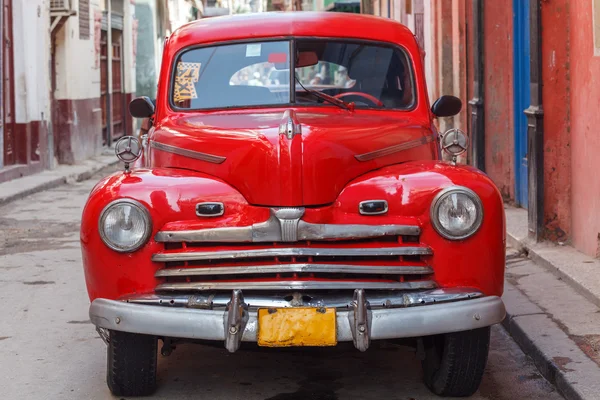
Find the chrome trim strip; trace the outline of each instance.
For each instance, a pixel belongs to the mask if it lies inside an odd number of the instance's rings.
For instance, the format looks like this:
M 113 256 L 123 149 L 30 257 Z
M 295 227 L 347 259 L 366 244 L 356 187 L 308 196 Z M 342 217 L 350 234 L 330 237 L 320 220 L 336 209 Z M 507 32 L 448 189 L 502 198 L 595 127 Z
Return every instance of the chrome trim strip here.
M 224 321 L 227 314 L 226 310 L 212 310 L 181 308 L 159 307 L 98 298 L 92 302 L 89 311 L 90 321 L 99 328 L 166 337 L 225 341 Z M 496 296 L 479 298 L 417 307 L 377 309 L 371 310 L 372 316 L 370 335 L 372 340 L 425 336 L 469 330 L 485 327 L 499 323 L 505 318 L 506 312 L 502 300 Z M 352 311 L 337 310 L 336 315 L 337 341 L 342 342 L 349 342 L 353 340 L 349 315 Z M 242 336 L 243 342 L 256 342 L 258 324 L 256 312 L 249 312 L 249 317 Z
M 381 308 L 416 307 L 432 304 L 472 299 L 485 296 L 475 288 L 443 288 L 421 291 L 370 291 L 366 293 L 367 299 L 372 309 Z M 304 291 L 298 292 L 277 294 L 272 292 L 245 292 L 244 298 L 250 309 L 265 307 L 323 307 L 348 308 L 354 299 L 351 291 L 344 293 L 329 293 Z M 226 308 L 230 300 L 230 294 L 222 292 L 210 292 L 191 295 L 187 294 L 156 294 L 136 295 L 122 300 L 132 303 L 168 307 L 183 307 L 213 309 L 218 308 Z M 291 299 L 286 297 L 291 294 Z
M 154 141 L 150 141 L 150 146 L 159 150 L 187 157 L 209 162 L 212 163 L 219 164 L 223 163 L 226 159 L 226 157 L 209 154 L 195 151 L 174 146 L 169 145 Z
M 300 220 L 298 237 L 302 240 L 348 239 L 352 239 L 371 238 L 387 236 L 417 236 L 421 233 L 420 226 L 402 225 L 367 225 L 349 224 L 345 225 L 323 224 L 311 224 Z
M 391 282 L 348 281 L 330 280 L 332 281 L 251 281 L 239 282 L 217 281 L 196 282 L 166 283 L 160 284 L 156 287 L 155 291 L 193 291 L 216 290 L 233 290 L 237 289 L 246 290 L 311 290 L 334 289 L 354 289 L 359 288 L 366 289 L 389 290 L 401 290 L 432 289 L 438 285 L 433 281 Z
M 294 264 L 262 265 L 242 266 L 229 266 L 194 268 L 181 268 L 161 269 L 156 272 L 155 277 L 171 277 L 194 276 L 217 275 L 248 274 L 292 273 L 290 272 L 303 273 L 338 273 L 361 274 L 391 274 L 414 275 L 424 275 L 433 273 L 433 269 L 428 266 L 380 266 L 333 264 L 320 264 L 296 263 Z
M 315 224 L 296 219 L 301 218 L 291 212 L 292 209 L 271 209 L 271 217 L 266 221 L 249 226 L 239 227 L 213 228 L 206 229 L 179 231 L 159 231 L 155 236 L 156 242 L 275 242 L 305 240 L 349 239 L 371 238 L 397 235 L 416 236 L 420 234 L 421 230 L 419 226 L 409 225 L 372 225 L 350 224 Z M 284 236 L 282 232 L 284 227 L 290 228 L 298 230 L 295 236 L 287 229 Z M 294 209 L 298 215 L 301 209 Z
M 373 159 L 393 154 L 398 152 L 407 150 L 427 144 L 432 142 L 436 140 L 436 135 L 430 135 L 414 140 L 410 141 L 400 144 L 391 146 L 359 155 L 355 155 L 355 158 L 359 161 L 363 162 L 373 160 Z
M 346 256 L 350 257 L 355 256 L 403 256 L 432 255 L 432 250 L 428 247 L 390 247 L 386 248 L 273 248 L 242 250 L 210 251 L 154 253 L 151 261 L 158 262 L 192 261 L 203 260 L 214 260 L 267 257 L 315 256 Z

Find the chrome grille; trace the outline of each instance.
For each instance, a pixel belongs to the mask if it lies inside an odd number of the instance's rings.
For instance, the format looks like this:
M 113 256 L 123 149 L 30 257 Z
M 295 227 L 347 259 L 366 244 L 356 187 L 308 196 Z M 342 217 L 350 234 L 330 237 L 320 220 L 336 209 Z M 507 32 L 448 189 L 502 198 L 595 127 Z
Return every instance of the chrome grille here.
M 287 248 L 269 248 L 254 250 L 201 251 L 167 252 L 153 254 L 152 261 L 159 262 L 193 261 L 212 260 L 237 259 L 269 257 L 288 257 L 301 256 L 324 257 L 377 257 L 400 256 L 411 256 L 432 255 L 431 249 L 427 247 L 398 247 L 376 248 L 328 248 L 312 247 L 308 248 L 294 247 Z
M 379 274 L 383 275 L 390 274 L 403 275 L 401 274 L 426 275 L 433 273 L 432 267 L 426 266 L 410 266 L 374 265 L 368 266 L 364 265 L 342 264 L 321 264 L 295 263 L 293 264 L 259 265 L 243 266 L 227 266 L 192 268 L 174 268 L 158 270 L 156 277 L 206 276 L 215 275 L 270 274 L 299 273 L 333 273 L 356 274 Z
M 408 225 L 343 225 L 311 224 L 299 219 L 303 209 L 276 209 L 268 221 L 247 227 L 218 228 L 180 231 L 165 230 L 157 233 L 155 240 L 164 243 L 165 249 L 152 255 L 152 261 L 164 264 L 164 268 L 158 270 L 155 276 L 163 282 L 157 286 L 156 291 L 185 291 L 190 292 L 240 289 L 245 290 L 269 291 L 370 289 L 393 290 L 429 289 L 438 287 L 431 278 L 433 271 L 428 262 L 433 250 L 419 242 L 420 227 Z

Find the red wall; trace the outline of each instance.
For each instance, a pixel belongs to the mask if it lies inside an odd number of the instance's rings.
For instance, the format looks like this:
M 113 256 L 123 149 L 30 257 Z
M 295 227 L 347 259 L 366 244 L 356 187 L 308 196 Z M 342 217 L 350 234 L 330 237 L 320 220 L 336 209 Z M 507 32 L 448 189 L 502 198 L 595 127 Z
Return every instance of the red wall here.
M 542 2 L 542 65 L 544 124 L 544 220 L 545 228 L 543 233 L 544 239 L 565 241 L 569 239 L 571 228 L 570 202 L 571 184 L 571 172 L 570 125 L 571 114 L 569 105 L 573 88 L 569 88 L 569 80 L 576 75 L 571 73 L 571 65 L 578 57 L 569 54 L 569 4 L 580 3 L 592 4 L 591 0 L 554 0 L 550 2 Z M 581 32 L 581 23 L 577 22 L 574 26 Z M 580 18 L 577 14 L 570 13 L 573 17 Z
M 485 1 L 484 10 L 485 103 L 484 101 L 485 122 L 486 172 L 498 187 L 505 199 L 514 199 L 514 180 L 513 95 L 513 65 L 512 42 L 513 31 L 512 16 L 512 7 L 508 7 L 506 2 L 500 1 Z M 472 68 L 472 61 L 468 64 Z
M 465 4 L 465 19 L 467 27 L 466 40 L 466 52 L 467 56 L 466 73 L 466 90 L 467 96 L 465 106 L 465 110 L 469 111 L 467 116 L 468 132 L 472 134 L 473 130 L 471 126 L 471 117 L 470 113 L 471 107 L 468 103 L 474 96 L 473 85 L 475 75 L 474 74 L 475 69 L 473 49 L 474 51 L 474 37 L 475 33 L 473 27 L 473 12 L 472 1 L 467 1 Z
M 575 247 L 591 256 L 599 257 L 600 227 L 600 178 L 598 174 L 600 167 L 600 114 L 599 110 L 600 98 L 600 56 L 594 56 L 593 25 L 593 13 L 592 0 L 571 0 L 570 18 L 572 29 L 570 33 L 570 92 L 570 126 L 565 124 L 571 131 L 571 148 L 558 141 L 565 139 L 557 135 L 555 145 L 558 150 L 558 156 L 565 158 L 557 161 L 561 165 L 567 163 L 572 164 L 572 173 L 559 175 L 556 188 L 560 202 L 557 207 L 568 209 L 568 182 L 571 175 L 572 213 L 572 239 Z M 567 171 L 568 166 L 562 168 Z

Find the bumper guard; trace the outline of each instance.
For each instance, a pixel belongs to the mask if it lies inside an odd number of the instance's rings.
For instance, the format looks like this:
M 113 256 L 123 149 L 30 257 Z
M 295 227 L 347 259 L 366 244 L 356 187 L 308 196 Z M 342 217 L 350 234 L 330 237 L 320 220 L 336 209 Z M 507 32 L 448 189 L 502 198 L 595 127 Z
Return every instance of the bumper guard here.
M 368 349 L 370 340 L 393 339 L 425 336 L 469 330 L 485 327 L 501 322 L 505 316 L 505 307 L 499 296 L 481 297 L 444 303 L 410 307 L 384 308 L 370 309 L 367 297 L 363 289 L 356 289 L 349 308 L 336 310 L 337 342 L 352 341 L 357 349 L 364 351 Z M 235 352 L 243 342 L 256 342 L 258 327 L 256 311 L 250 311 L 240 290 L 234 290 L 226 308 L 222 310 L 156 306 L 98 298 L 92 302 L 89 312 L 91 321 L 97 328 L 166 337 L 223 341 L 230 352 Z

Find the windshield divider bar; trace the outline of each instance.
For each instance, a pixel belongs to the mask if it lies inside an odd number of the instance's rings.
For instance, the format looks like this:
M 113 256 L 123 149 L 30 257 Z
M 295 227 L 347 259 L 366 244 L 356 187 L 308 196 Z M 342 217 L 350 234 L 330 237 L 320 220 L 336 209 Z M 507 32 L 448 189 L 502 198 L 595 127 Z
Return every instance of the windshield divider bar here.
M 296 44 L 293 38 L 290 41 L 290 58 L 289 62 L 290 68 L 290 73 L 289 82 L 291 83 L 290 88 L 290 103 L 295 105 L 296 101 L 296 93 L 295 89 L 296 83 L 295 73 L 296 57 Z

